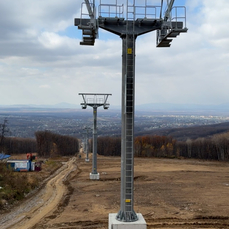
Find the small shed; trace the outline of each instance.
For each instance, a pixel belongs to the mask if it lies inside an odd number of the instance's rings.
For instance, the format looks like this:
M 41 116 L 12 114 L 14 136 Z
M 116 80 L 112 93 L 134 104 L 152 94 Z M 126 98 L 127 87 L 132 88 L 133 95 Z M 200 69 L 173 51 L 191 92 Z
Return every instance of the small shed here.
M 29 160 L 7 160 L 7 164 L 12 168 L 15 170 L 13 171 L 31 171 L 31 161 Z

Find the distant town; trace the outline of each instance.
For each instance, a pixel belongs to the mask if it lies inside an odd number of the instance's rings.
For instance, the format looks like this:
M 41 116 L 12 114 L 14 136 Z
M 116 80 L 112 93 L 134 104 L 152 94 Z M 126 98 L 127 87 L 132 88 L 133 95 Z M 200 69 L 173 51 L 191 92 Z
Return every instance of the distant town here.
M 4 119 L 8 119 L 8 127 L 10 131 L 7 135 L 8 137 L 35 138 L 35 132 L 47 130 L 57 134 L 73 136 L 80 139 L 84 138 L 85 128 L 93 128 L 93 118 L 92 109 L 83 110 L 79 109 L 69 109 L 65 108 L 57 109 L 0 109 L 0 123 L 2 123 Z M 229 117 L 226 115 L 208 115 L 188 113 L 176 112 L 175 114 L 171 112 L 151 112 L 147 111 L 141 112 L 137 111 L 135 117 L 135 134 L 140 135 L 147 133 L 155 132 L 157 130 L 183 128 L 197 126 L 202 126 L 229 122 Z M 97 122 L 98 136 L 121 136 L 121 110 L 106 110 L 100 109 L 98 112 Z

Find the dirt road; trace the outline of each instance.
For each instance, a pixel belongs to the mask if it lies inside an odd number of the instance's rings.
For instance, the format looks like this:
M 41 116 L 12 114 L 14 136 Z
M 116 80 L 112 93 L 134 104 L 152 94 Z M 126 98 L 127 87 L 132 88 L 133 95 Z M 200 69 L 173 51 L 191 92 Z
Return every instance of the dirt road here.
M 75 162 L 76 158 L 72 158 L 71 160 L 67 162 L 57 171 L 55 176 L 47 182 L 47 184 L 43 190 L 37 195 L 33 198 L 31 198 L 20 206 L 20 207 L 16 209 L 11 213 L 9 213 L 0 219 L 1 228 L 4 229 L 10 228 L 11 229 L 28 229 L 33 227 L 45 216 L 49 213 L 56 209 L 57 205 L 59 204 L 67 190 L 66 185 L 64 185 L 64 182 L 70 173 L 76 170 L 76 166 Z

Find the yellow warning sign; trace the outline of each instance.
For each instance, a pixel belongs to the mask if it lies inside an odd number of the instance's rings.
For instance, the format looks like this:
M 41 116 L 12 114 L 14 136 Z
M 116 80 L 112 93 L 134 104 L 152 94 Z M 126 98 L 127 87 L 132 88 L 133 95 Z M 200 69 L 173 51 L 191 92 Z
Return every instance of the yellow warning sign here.
M 132 48 L 128 48 L 127 51 L 128 54 L 132 54 Z
M 127 203 L 132 201 L 130 199 L 126 199 L 125 202 L 127 202 Z

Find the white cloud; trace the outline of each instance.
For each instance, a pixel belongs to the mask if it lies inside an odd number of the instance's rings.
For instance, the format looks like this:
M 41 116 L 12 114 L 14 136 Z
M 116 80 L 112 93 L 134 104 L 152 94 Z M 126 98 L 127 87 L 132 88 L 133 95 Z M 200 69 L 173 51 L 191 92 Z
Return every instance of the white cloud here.
M 79 104 L 81 100 L 78 92 L 101 92 L 114 94 L 109 100 L 112 105 L 120 104 L 121 98 L 122 50 L 122 40 L 115 35 L 99 29 L 100 38 L 96 40 L 95 46 L 80 46 L 79 43 L 82 37 L 81 32 L 73 24 L 73 19 L 80 16 L 80 6 L 82 1 L 68 0 L 62 2 L 39 0 L 23 0 L 17 1 L 9 0 L 1 2 L 0 15 L 0 90 L 5 96 L 4 100 L 0 100 L 0 104 L 20 104 L 24 103 L 47 104 L 66 102 Z M 229 1 L 225 0 L 216 1 L 210 0 L 199 1 L 195 0 L 186 0 L 188 33 L 179 35 L 172 43 L 171 48 L 156 48 L 155 32 L 138 37 L 136 44 L 136 103 L 162 102 L 183 103 L 218 103 L 229 102 L 229 91 L 227 87 L 229 83 L 228 73 L 229 69 L 228 65 L 229 59 L 228 51 L 229 43 L 229 33 L 227 29 Z M 161 1 L 153 0 L 154 4 L 159 5 Z
M 50 86 L 46 84 L 44 85 L 40 85 L 39 88 L 46 88 L 44 89 L 50 88 Z
M 55 49 L 60 47 L 65 44 L 64 43 L 65 39 L 54 33 L 44 32 L 38 37 L 38 41 L 46 48 L 51 49 Z

